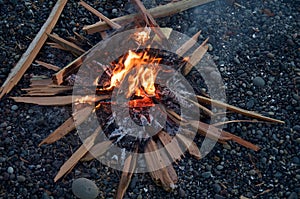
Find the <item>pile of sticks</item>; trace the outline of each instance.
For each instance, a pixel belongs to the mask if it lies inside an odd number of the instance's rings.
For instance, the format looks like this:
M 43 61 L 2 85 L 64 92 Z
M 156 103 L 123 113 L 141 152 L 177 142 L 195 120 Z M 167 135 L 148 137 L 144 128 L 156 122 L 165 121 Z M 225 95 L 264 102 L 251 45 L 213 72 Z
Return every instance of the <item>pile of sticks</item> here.
M 12 71 L 0 90 L 0 98 L 7 94 L 18 82 L 34 60 L 38 64 L 56 72 L 51 79 L 43 77 L 35 77 L 31 79 L 30 87 L 22 89 L 27 93 L 20 97 L 10 97 L 17 102 L 30 103 L 46 106 L 69 105 L 79 102 L 84 96 L 79 96 L 65 95 L 65 93 L 71 93 L 73 87 L 66 84 L 67 79 L 72 75 L 76 74 L 86 57 L 93 49 L 85 51 L 73 42 L 64 39 L 55 34 L 51 33 L 59 16 L 68 0 L 58 0 L 51 13 L 48 19 L 21 59 Z M 141 15 L 145 22 L 162 41 L 168 37 L 159 27 L 154 18 L 165 17 L 214 0 L 184 0 L 171 3 L 147 10 L 139 0 L 133 0 L 133 1 L 140 13 L 128 15 L 110 20 L 98 11 L 82 1 L 78 3 L 101 19 L 96 24 L 85 26 L 84 29 L 89 35 L 98 31 L 105 40 L 110 38 L 105 31 L 110 28 L 118 30 L 127 24 L 132 23 L 137 16 Z M 188 153 L 197 159 L 201 159 L 201 154 L 196 144 L 186 136 L 179 134 L 175 136 L 170 136 L 167 132 L 161 131 L 158 134 L 159 141 L 155 141 L 150 138 L 145 147 L 145 152 L 154 152 L 154 155 L 146 157 L 146 162 L 149 170 L 157 164 L 162 164 L 170 157 L 172 162 L 178 162 L 184 154 L 178 143 L 186 145 Z M 181 116 L 168 109 L 166 113 L 174 122 L 194 128 L 201 135 L 206 136 L 223 144 L 232 141 L 250 149 L 257 151 L 259 147 L 237 136 L 218 128 L 219 125 L 231 122 L 243 122 L 244 120 L 229 121 L 210 125 L 200 121 L 185 121 Z M 94 133 L 85 139 L 83 143 L 61 167 L 54 180 L 55 182 L 71 171 L 79 161 L 89 161 L 104 154 L 114 142 L 110 139 L 99 143 L 94 142 L 101 131 L 98 127 Z M 110 96 L 104 94 L 94 97 L 87 97 L 83 103 L 87 105 L 77 111 L 59 127 L 38 145 L 49 144 L 55 142 L 74 130 L 76 126 L 82 124 L 96 108 L 88 105 L 94 102 L 109 99 Z M 77 58 L 62 69 L 51 64 L 35 60 L 36 56 L 47 39 L 49 39 L 54 42 L 48 43 L 53 47 L 68 51 L 77 56 Z M 208 50 L 207 39 L 193 51 L 193 53 L 186 55 L 189 50 L 196 45 L 201 31 L 200 31 L 180 47 L 176 52 L 180 56 L 189 56 L 189 62 L 183 67 L 182 74 L 185 76 L 189 74 L 192 69 L 203 57 Z M 213 105 L 237 113 L 266 122 L 283 123 L 282 121 L 263 116 L 257 113 L 244 110 L 210 98 L 207 96 L 197 96 L 197 102 L 193 102 L 203 111 L 209 116 L 213 116 L 214 113 L 205 106 L 213 104 Z M 172 190 L 178 179 L 176 172 L 171 163 L 169 166 L 150 172 L 151 178 L 168 191 Z M 135 170 L 137 161 L 136 156 L 131 155 L 124 161 L 124 167 L 119 186 L 116 194 L 116 198 L 123 198 L 132 176 Z M 163 146 L 166 146 L 166 153 L 157 152 L 157 149 Z M 76 40 L 81 40 L 85 39 L 81 35 L 75 34 Z M 167 145 L 174 139 L 171 145 Z M 246 120 L 246 122 L 253 121 L 254 120 Z

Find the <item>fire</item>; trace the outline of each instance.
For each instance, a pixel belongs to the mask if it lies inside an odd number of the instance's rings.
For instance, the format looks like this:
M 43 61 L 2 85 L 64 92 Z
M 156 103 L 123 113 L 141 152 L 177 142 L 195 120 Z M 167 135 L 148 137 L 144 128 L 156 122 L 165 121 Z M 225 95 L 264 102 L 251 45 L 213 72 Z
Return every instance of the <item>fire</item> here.
M 113 87 L 118 87 L 122 82 L 127 80 L 128 84 L 128 93 L 125 94 L 127 98 L 131 97 L 133 94 L 137 96 L 144 96 L 146 95 L 151 96 L 155 96 L 155 81 L 159 68 L 159 63 L 162 59 L 160 58 L 151 57 L 147 51 L 140 52 L 136 52 L 129 50 L 127 55 L 119 60 L 114 69 L 112 74 L 110 86 L 106 89 L 110 89 Z

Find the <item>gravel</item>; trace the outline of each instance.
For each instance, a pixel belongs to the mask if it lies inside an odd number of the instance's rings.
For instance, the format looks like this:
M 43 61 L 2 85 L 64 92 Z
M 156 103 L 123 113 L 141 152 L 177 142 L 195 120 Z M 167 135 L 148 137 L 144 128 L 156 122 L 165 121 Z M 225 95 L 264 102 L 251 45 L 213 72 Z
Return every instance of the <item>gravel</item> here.
M 218 67 L 224 82 L 228 103 L 243 108 L 258 112 L 285 121 L 285 125 L 258 123 L 228 124 L 225 129 L 261 147 L 260 151 L 254 152 L 230 141 L 228 145 L 217 144 L 206 157 L 199 161 L 193 159 L 188 155 L 174 167 L 178 174 L 178 188 L 171 192 L 166 192 L 155 184 L 148 175 L 139 174 L 134 176 L 134 182 L 129 187 L 124 198 L 177 198 L 181 196 L 192 198 L 254 198 L 300 198 L 299 169 L 300 147 L 300 102 L 299 98 L 300 80 L 300 65 L 299 0 L 290 1 L 280 0 L 226 1 L 216 0 L 215 2 L 189 10 L 173 16 L 157 20 L 162 27 L 168 27 L 191 36 L 202 29 L 201 42 L 209 36 L 209 52 Z M 82 143 L 74 132 L 54 144 L 38 147 L 36 146 L 71 115 L 71 107 L 45 107 L 28 104 L 15 103 L 9 97 L 0 100 L 0 110 L 3 115 L 0 120 L 0 198 L 76 198 L 72 191 L 73 179 L 84 178 L 94 181 L 99 189 L 98 198 L 113 198 L 117 188 L 120 174 L 97 161 L 86 163 L 80 163 L 63 179 L 54 184 L 53 179 L 62 164 Z M 30 1 L 0 0 L 0 64 L 0 85 L 4 82 L 10 71 L 25 51 L 45 21 L 55 3 L 54 1 Z M 82 26 L 97 22 L 98 18 L 79 6 L 77 1 L 70 0 L 67 5 L 54 31 L 62 37 L 67 38 L 75 31 L 87 37 L 93 46 L 99 40 L 99 34 L 87 35 L 81 31 Z M 134 12 L 134 6 L 126 1 L 86 1 L 108 17 L 112 18 Z M 62 67 L 74 59 L 73 55 L 44 46 L 37 59 Z M 46 69 L 35 66 L 31 66 L 19 83 L 8 96 L 18 96 L 22 93 L 21 88 L 28 88 L 31 75 L 51 76 L 52 72 Z M 236 114 L 227 114 L 227 120 L 248 119 Z M 148 1 L 144 2 L 148 8 L 167 1 Z M 234 2 L 245 7 L 236 6 Z

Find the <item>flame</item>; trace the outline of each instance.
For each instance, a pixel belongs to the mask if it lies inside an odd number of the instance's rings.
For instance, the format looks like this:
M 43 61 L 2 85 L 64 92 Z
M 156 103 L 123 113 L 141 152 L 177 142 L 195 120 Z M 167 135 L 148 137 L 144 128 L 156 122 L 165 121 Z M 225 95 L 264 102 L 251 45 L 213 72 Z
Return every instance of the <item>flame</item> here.
M 145 94 L 149 96 L 155 96 L 155 87 L 154 83 L 159 69 L 159 63 L 162 59 L 160 58 L 151 57 L 147 51 L 137 53 L 133 51 L 129 50 L 127 55 L 119 60 L 114 69 L 112 74 L 110 86 L 106 89 L 111 89 L 112 87 L 116 87 L 120 85 L 120 83 L 127 79 L 128 83 L 128 92 L 126 95 L 127 98 L 131 97 L 134 93 L 137 96 L 145 96 Z

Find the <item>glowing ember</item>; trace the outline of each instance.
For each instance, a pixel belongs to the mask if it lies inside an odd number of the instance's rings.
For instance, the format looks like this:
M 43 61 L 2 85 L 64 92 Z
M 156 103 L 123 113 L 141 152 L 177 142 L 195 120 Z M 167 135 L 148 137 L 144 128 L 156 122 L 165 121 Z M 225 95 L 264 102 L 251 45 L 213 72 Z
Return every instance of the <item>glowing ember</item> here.
M 127 98 L 131 97 L 133 94 L 137 96 L 145 96 L 145 94 L 149 96 L 155 96 L 155 87 L 154 83 L 159 69 L 159 63 L 162 59 L 160 58 L 151 57 L 146 51 L 137 53 L 129 50 L 128 54 L 124 57 L 119 60 L 114 69 L 111 79 L 111 85 L 106 89 L 110 89 L 113 87 L 118 87 L 126 78 L 128 81 L 128 92 L 126 95 Z

